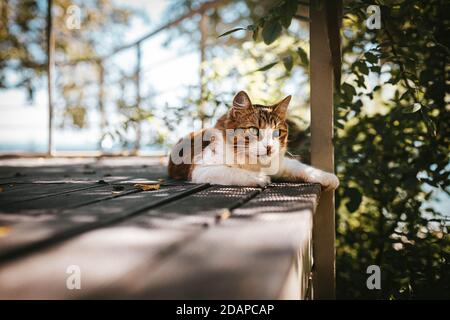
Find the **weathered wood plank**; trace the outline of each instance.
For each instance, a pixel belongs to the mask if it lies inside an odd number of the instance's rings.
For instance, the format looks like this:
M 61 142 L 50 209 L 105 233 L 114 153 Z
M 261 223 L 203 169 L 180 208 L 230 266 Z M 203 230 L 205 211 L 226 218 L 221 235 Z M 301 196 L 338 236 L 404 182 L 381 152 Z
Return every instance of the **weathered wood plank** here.
M 96 188 L 85 189 L 38 199 L 31 201 L 23 201 L 12 204 L 0 209 L 0 225 L 11 225 L 27 221 L 37 221 L 49 219 L 51 217 L 58 214 L 65 209 L 78 207 L 89 204 L 110 199 L 128 194 L 129 193 L 138 192 L 139 190 L 135 188 L 133 184 L 107 184 L 101 185 Z
M 0 298 L 6 299 L 17 298 L 75 298 L 119 296 L 126 298 L 135 288 L 136 283 L 140 281 L 139 277 L 150 272 L 167 257 L 191 240 L 206 230 L 216 228 L 206 228 L 206 226 L 213 226 L 227 217 L 230 209 L 238 206 L 257 194 L 261 190 L 253 188 L 227 187 L 212 187 L 205 190 L 155 208 L 142 212 L 134 217 L 104 228 L 90 231 L 59 244 L 19 259 L 8 262 L 0 266 Z M 68 274 L 64 273 L 69 265 L 78 265 L 82 273 L 82 290 L 67 290 L 65 285 Z M 105 202 L 105 204 L 117 200 L 117 204 L 130 197 L 123 197 Z M 196 188 L 191 186 L 172 186 L 169 188 Z M 25 270 L 35 270 L 30 273 Z
M 320 191 L 320 185 L 294 185 L 282 184 L 267 189 L 243 206 L 233 211 L 233 218 L 226 220 L 215 228 L 209 229 L 181 248 L 155 268 L 142 268 L 131 277 L 128 286 L 133 293 L 131 297 L 137 298 L 166 299 L 271 299 L 286 297 L 286 286 L 294 287 L 297 293 L 294 297 L 305 297 L 305 278 L 300 284 L 286 283 L 294 263 L 303 266 L 301 272 L 308 278 L 311 259 L 312 217 Z M 110 296 L 121 295 L 121 290 L 109 290 Z M 132 278 L 140 280 L 131 283 Z
M 95 159 L 67 159 L 47 158 L 49 159 L 41 158 L 13 158 L 9 159 L 0 159 L 0 179 L 6 179 L 18 176 L 29 175 L 57 174 L 58 172 L 62 175 L 67 171 L 80 170 L 85 167 L 95 164 Z
M 35 183 L 61 183 L 84 182 L 95 182 L 99 180 L 111 181 L 135 178 L 146 178 L 151 180 L 164 179 L 168 178 L 166 171 L 159 168 L 147 167 L 138 170 L 126 168 L 117 168 L 98 170 L 91 169 L 75 171 L 66 169 L 52 173 L 40 172 L 32 171 L 27 173 L 12 174 L 6 177 L 0 178 L 0 184 L 12 184 Z
M 0 194 L 0 212 L 5 211 L 11 211 L 10 208 L 15 207 L 16 203 L 20 202 L 33 200 L 34 204 L 36 199 L 57 196 L 83 190 L 101 187 L 106 184 L 116 184 L 127 185 L 141 183 L 152 183 L 162 181 L 159 183 L 166 185 L 188 185 L 182 182 L 178 183 L 169 179 L 167 181 L 164 179 L 160 179 L 156 180 L 149 177 L 144 178 L 146 175 L 134 176 L 114 176 L 102 177 L 102 179 L 87 182 L 74 179 L 66 182 L 50 182 L 18 183 L 10 183 L 1 185 L 4 190 Z
M 103 226 L 107 224 L 130 216 L 136 213 L 177 199 L 181 197 L 203 189 L 208 185 L 191 185 L 183 186 L 163 187 L 159 190 L 144 192 L 137 192 L 131 191 L 120 197 L 108 198 L 104 201 L 96 202 L 90 205 L 64 210 L 56 215 L 47 215 L 38 220 L 26 221 L 12 226 L 8 233 L 4 235 L 0 244 L 0 260 L 13 258 L 18 255 L 39 247 L 80 233 L 84 231 Z
M 15 203 L 26 201 L 35 200 L 48 197 L 65 194 L 66 193 L 95 188 L 101 187 L 101 184 L 70 183 L 65 184 L 31 184 L 8 192 L 0 193 L 0 210 L 7 210 L 8 207 Z
M 130 157 L 128 158 L 83 159 L 61 158 L 39 159 L 16 159 L 0 160 L 0 183 L 43 183 L 47 182 L 56 183 L 61 183 L 77 181 L 94 182 L 101 179 L 108 179 L 114 175 L 116 180 L 137 177 L 143 177 L 154 180 L 167 177 L 166 167 L 160 165 L 167 160 L 160 158 L 138 158 Z
M 0 194 L 3 197 L 5 197 L 12 192 L 14 192 L 20 190 L 24 190 L 30 187 L 29 184 L 21 184 L 11 183 L 7 183 L 5 184 L 0 184 L 0 187 L 2 190 Z
M 151 184 L 158 183 L 163 186 L 173 185 L 182 186 L 195 185 L 189 183 L 166 181 L 161 182 L 153 180 L 138 178 L 132 178 L 130 179 L 120 180 L 107 182 L 103 180 L 95 184 L 96 188 L 79 189 L 69 192 L 49 194 L 42 198 L 33 198 L 32 201 L 22 201 L 13 203 L 2 207 L 0 202 L 0 216 L 11 215 L 16 215 L 21 216 L 27 219 L 28 216 L 38 216 L 54 214 L 64 209 L 85 205 L 99 201 L 105 200 L 124 195 L 128 193 L 137 191 L 135 184 Z M 46 184 L 25 184 L 17 185 L 6 192 L 5 196 L 11 194 L 13 190 L 20 194 L 21 193 L 27 194 L 29 190 L 41 189 L 48 190 L 49 185 L 59 191 L 57 187 L 65 184 L 52 185 Z M 0 224 L 2 220 L 0 217 Z

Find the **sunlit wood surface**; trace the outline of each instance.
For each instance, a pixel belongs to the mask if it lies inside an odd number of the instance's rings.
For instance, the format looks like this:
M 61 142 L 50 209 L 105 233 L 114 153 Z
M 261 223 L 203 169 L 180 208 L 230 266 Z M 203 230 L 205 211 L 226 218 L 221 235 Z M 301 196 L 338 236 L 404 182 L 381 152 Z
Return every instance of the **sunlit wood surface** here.
M 193 184 L 170 180 L 166 175 L 165 158 L 46 158 L 0 159 L 0 299 L 44 298 L 57 299 L 120 298 L 261 299 L 284 298 L 307 298 L 311 296 L 310 278 L 312 267 L 312 218 L 320 192 L 320 186 L 311 184 L 274 183 L 266 188 L 250 188 Z M 72 275 L 66 272 L 72 264 L 81 268 L 80 289 L 67 289 L 67 279 Z M 136 184 L 157 185 L 161 187 L 156 190 L 142 191 Z

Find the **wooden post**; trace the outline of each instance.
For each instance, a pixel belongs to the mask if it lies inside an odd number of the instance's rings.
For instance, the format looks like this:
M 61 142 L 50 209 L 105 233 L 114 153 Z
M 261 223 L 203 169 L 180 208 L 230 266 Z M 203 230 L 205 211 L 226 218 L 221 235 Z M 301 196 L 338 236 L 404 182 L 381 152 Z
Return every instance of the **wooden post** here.
M 328 36 L 327 28 L 326 3 L 322 3 L 321 8 L 311 5 L 310 14 L 310 68 L 311 132 L 311 161 L 312 165 L 328 172 L 334 172 L 333 123 L 333 70 L 330 46 Z M 313 298 L 318 299 L 335 299 L 335 224 L 334 201 L 334 192 L 322 192 L 317 210 L 314 216 L 313 237 L 314 259 Z
M 142 130 L 140 121 L 142 120 L 140 118 L 141 114 L 140 110 L 141 100 L 141 81 L 140 77 L 141 71 L 141 42 L 136 42 L 136 65 L 135 76 L 136 98 L 136 106 L 138 114 L 138 118 L 135 125 L 136 129 L 136 138 L 133 154 L 137 154 L 141 146 Z
M 47 155 L 51 157 L 54 151 L 53 130 L 53 78 L 54 56 L 54 41 L 53 22 L 52 13 L 53 1 L 49 0 L 47 2 L 47 52 L 47 79 L 48 101 L 48 144 Z
M 104 67 L 103 62 L 100 58 L 98 61 L 97 59 L 98 73 L 98 105 L 100 116 L 100 135 L 99 144 L 98 146 L 99 150 L 102 150 L 102 146 L 101 144 L 105 134 L 108 124 L 104 103 Z
M 198 111 L 201 122 L 201 128 L 203 129 L 205 125 L 205 117 L 204 104 L 203 97 L 205 92 L 205 88 L 203 80 L 204 76 L 204 71 L 203 64 L 205 60 L 205 51 L 207 35 L 207 17 L 204 11 L 202 11 L 199 23 L 200 37 L 200 57 L 199 78 L 200 94 L 199 109 Z

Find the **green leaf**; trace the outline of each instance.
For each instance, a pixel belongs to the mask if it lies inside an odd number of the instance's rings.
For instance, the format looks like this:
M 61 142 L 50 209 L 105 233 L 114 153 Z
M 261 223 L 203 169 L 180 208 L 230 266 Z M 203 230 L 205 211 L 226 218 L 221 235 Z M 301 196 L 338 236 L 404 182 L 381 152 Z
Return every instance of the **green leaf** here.
M 414 93 L 409 90 L 406 90 L 399 98 L 399 100 L 403 100 L 407 98 L 409 96 L 413 97 L 414 95 Z
M 225 36 L 238 31 L 243 30 L 247 30 L 246 28 L 240 27 L 238 28 L 236 28 L 228 31 L 218 36 L 218 38 Z
M 380 73 L 381 71 L 381 67 L 377 65 L 373 65 L 375 66 L 371 66 L 370 69 L 372 72 Z
M 356 94 L 356 89 L 351 85 L 347 83 L 343 83 L 341 86 L 341 88 L 344 92 L 345 98 L 349 101 L 351 101 Z
M 336 190 L 335 195 L 335 207 L 338 208 L 339 208 L 341 200 L 341 198 L 342 198 L 340 193 L 339 190 L 340 189 Z
M 361 100 L 357 100 L 354 105 L 354 108 L 352 109 L 360 110 L 363 105 L 362 101 Z
M 256 70 L 255 71 L 255 72 L 260 71 L 265 71 L 270 69 L 277 64 L 278 64 L 278 60 L 277 62 L 274 62 L 266 65 Z
M 430 133 L 434 138 L 437 134 L 437 128 L 435 122 L 433 120 L 429 119 L 428 123 L 427 121 L 427 126 Z
M 252 37 L 253 41 L 257 41 L 259 32 L 259 28 L 257 25 L 253 30 L 253 32 Z
M 306 52 L 303 48 L 299 47 L 297 48 L 297 52 L 300 58 L 301 62 L 304 66 L 308 66 L 309 64 L 309 60 Z
M 343 119 L 338 119 L 338 120 L 334 122 L 335 126 L 341 129 L 345 129 L 346 121 Z
M 249 31 L 252 31 L 256 28 L 258 27 L 253 25 L 248 25 L 245 29 Z
M 280 8 L 280 20 L 282 25 L 287 29 L 290 25 L 295 14 L 296 13 L 298 4 L 296 0 L 286 0 Z
M 364 55 L 366 60 L 373 64 L 377 63 L 378 61 L 378 57 L 374 54 L 370 52 L 366 52 Z
M 367 66 L 364 61 L 359 61 L 354 64 L 358 67 L 358 69 L 362 74 L 367 75 L 369 74 L 369 70 Z
M 364 76 L 360 74 L 356 74 L 356 78 L 357 77 L 354 81 L 357 83 L 358 87 L 366 88 L 365 81 L 365 80 Z
M 293 67 L 293 59 L 291 55 L 287 56 L 283 58 L 283 63 L 287 71 L 291 71 Z
M 310 18 L 305 16 L 298 15 L 295 17 L 299 20 L 307 22 L 311 22 L 311 19 Z
M 357 211 L 362 201 L 362 195 L 360 191 L 358 189 L 354 188 L 347 188 L 344 193 L 345 196 L 349 198 L 349 200 L 345 205 L 349 212 L 353 212 Z
M 420 110 L 422 107 L 420 103 L 415 103 L 412 105 L 408 106 L 403 109 L 403 113 L 414 113 Z
M 265 44 L 269 45 L 275 41 L 280 35 L 282 30 L 282 26 L 281 25 L 278 21 L 274 20 L 268 20 L 264 25 L 262 32 L 262 36 Z

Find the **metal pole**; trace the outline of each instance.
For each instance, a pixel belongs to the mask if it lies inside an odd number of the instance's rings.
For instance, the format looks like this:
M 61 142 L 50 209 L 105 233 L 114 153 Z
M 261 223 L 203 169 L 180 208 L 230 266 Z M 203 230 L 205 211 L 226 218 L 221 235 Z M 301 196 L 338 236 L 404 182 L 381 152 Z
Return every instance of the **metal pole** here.
M 48 148 L 47 152 L 48 156 L 52 156 L 54 151 L 53 130 L 53 78 L 54 56 L 54 38 L 52 13 L 53 1 L 49 0 L 47 2 L 47 72 L 48 98 Z
M 102 59 L 97 61 L 98 71 L 98 105 L 100 116 L 100 131 L 99 147 L 98 145 L 99 150 L 102 150 L 102 146 L 101 144 L 103 139 L 106 132 L 106 129 L 108 125 L 107 117 L 105 112 L 104 99 L 104 68 Z
M 140 77 L 141 69 L 141 55 L 142 57 L 141 48 L 141 43 L 137 41 L 136 48 L 136 67 L 135 76 L 136 98 L 136 105 L 138 117 L 136 124 L 136 139 L 133 154 L 137 154 L 140 148 L 141 140 L 142 136 L 141 119 L 140 120 L 141 114 L 140 110 L 141 100 L 141 81 Z
M 203 81 L 204 75 L 204 66 L 203 66 L 205 59 L 205 51 L 207 35 L 207 17 L 204 11 L 202 10 L 199 24 L 200 36 L 200 61 L 199 76 L 200 96 L 198 113 L 201 123 L 201 128 L 203 129 L 205 125 L 205 117 L 204 102 L 203 100 L 205 92 L 205 86 Z

